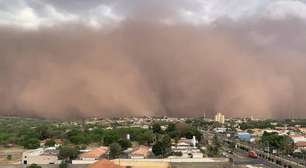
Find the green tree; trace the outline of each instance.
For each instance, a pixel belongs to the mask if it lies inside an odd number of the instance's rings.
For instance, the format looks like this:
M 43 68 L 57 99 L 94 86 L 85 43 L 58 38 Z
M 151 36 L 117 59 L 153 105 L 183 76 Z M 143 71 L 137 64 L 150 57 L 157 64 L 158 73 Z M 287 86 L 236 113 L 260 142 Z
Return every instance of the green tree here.
M 77 157 L 79 153 L 79 149 L 75 147 L 67 146 L 61 146 L 59 149 L 59 153 L 58 155 L 59 159 L 70 160 L 77 158 Z
M 156 156 L 160 156 L 164 157 L 171 153 L 171 138 L 167 135 L 165 135 L 152 146 L 152 151 Z
M 75 135 L 70 137 L 70 141 L 74 144 L 78 145 L 81 144 L 88 144 L 89 142 L 88 136 L 86 134 L 82 133 Z
M 68 166 L 67 162 L 63 161 L 59 164 L 59 168 L 68 168 Z
M 261 139 L 261 143 L 265 146 L 269 145 L 270 149 L 276 149 L 284 154 L 291 154 L 293 152 L 294 148 L 292 140 L 286 135 L 279 135 L 276 133 L 271 132 L 273 133 L 264 132 Z
M 202 139 L 202 135 L 200 131 L 199 131 L 194 127 L 190 127 L 190 126 L 186 128 L 183 133 L 183 136 L 189 139 L 192 139 L 194 135 L 199 141 Z
M 208 145 L 207 148 L 207 155 L 210 157 L 217 157 L 219 154 L 219 149 L 217 147 L 212 145 Z
M 55 145 L 56 143 L 54 139 L 49 139 L 45 142 L 45 146 L 50 147 L 56 146 Z
M 219 156 L 221 144 L 221 142 L 218 137 L 217 135 L 214 135 L 212 140 L 212 144 L 207 146 L 207 155 L 210 157 L 215 157 Z
M 110 157 L 112 159 L 118 158 L 120 155 L 122 150 L 121 146 L 117 143 L 112 143 L 110 146 L 109 158 Z
M 40 147 L 40 143 L 39 139 L 33 138 L 27 138 L 21 141 L 23 142 L 21 143 L 24 148 L 29 149 L 35 149 L 39 147 Z
M 153 133 L 162 133 L 161 125 L 158 123 L 154 123 L 152 126 Z
M 221 146 L 222 145 L 220 140 L 217 135 L 214 135 L 213 138 L 212 142 L 213 146 L 217 147 L 215 148 L 220 148 Z
M 122 148 L 124 150 L 125 150 L 132 146 L 132 145 L 130 141 L 126 139 L 120 139 L 118 142 Z
M 8 154 L 10 155 L 7 155 L 7 158 L 6 156 L 7 160 L 12 160 L 12 155 Z
M 176 127 L 174 123 L 170 122 L 172 123 L 169 123 L 167 128 L 166 131 L 168 133 L 176 131 Z
M 107 146 L 113 143 L 120 138 L 119 137 L 119 136 L 113 132 L 110 133 L 105 135 L 103 139 L 104 146 L 105 145 Z
M 48 126 L 46 125 L 42 125 L 38 127 L 34 130 L 38 133 L 38 135 L 40 140 L 44 140 L 45 139 L 50 138 L 50 134 L 48 128 Z
M 172 138 L 179 138 L 179 134 L 176 128 L 176 125 L 173 123 L 169 123 L 167 129 L 166 128 L 166 133 Z
M 152 147 L 152 151 L 155 156 L 163 156 L 165 152 L 164 150 L 164 146 L 162 142 L 159 141 L 155 143 Z
M 148 145 L 152 143 L 153 141 L 153 139 L 154 135 L 152 131 L 148 130 L 146 131 L 145 131 L 136 135 L 134 139 L 136 141 L 140 144 L 146 144 Z
M 287 136 L 283 136 L 282 140 L 281 149 L 282 153 L 286 155 L 291 154 L 292 154 L 294 150 L 294 146 L 292 140 Z
M 170 148 L 171 146 L 171 140 L 170 136 L 166 135 L 162 137 L 162 143 L 163 143 L 165 148 Z

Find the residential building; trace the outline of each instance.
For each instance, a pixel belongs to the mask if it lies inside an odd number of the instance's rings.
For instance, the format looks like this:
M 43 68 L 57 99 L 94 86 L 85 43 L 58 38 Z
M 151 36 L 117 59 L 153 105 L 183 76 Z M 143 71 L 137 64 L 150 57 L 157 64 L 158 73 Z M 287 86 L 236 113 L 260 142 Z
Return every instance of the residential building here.
M 194 136 L 193 139 L 191 139 L 181 138 L 177 143 L 172 145 L 171 148 L 174 152 L 180 152 L 182 154 L 181 158 L 191 158 L 189 157 L 196 158 L 203 158 L 203 154 L 202 153 L 196 146 L 197 141 L 196 140 Z
M 22 158 L 22 164 L 26 165 L 35 164 L 57 164 L 58 162 L 58 156 L 57 158 L 58 152 L 59 151 L 54 148 L 37 148 L 39 149 L 32 150 L 28 150 L 24 152 L 23 151 Z
M 306 142 L 306 137 L 304 135 L 296 134 L 291 134 L 293 135 L 289 135 L 289 136 L 292 140 L 294 143 L 301 142 Z
M 292 140 L 296 149 L 301 150 L 305 150 L 306 148 L 306 139 L 305 135 L 295 134 L 291 135 L 288 136 L 292 139 Z
M 296 142 L 294 145 L 296 149 L 302 150 L 306 150 L 306 141 L 298 141 L 300 142 Z
M 148 157 L 150 153 L 150 148 L 146 146 L 145 146 L 142 145 L 137 147 L 130 153 L 129 157 L 132 159 L 143 159 Z
M 215 121 L 220 123 L 224 124 L 225 120 L 225 116 L 221 113 L 217 113 L 215 116 Z
M 95 149 L 91 150 L 87 152 L 81 153 L 79 156 L 80 160 L 88 160 L 86 161 L 94 160 L 98 160 L 104 156 L 108 151 L 108 147 L 100 146 L 102 147 L 99 147 Z
M 225 133 L 227 130 L 227 128 L 219 127 L 221 128 L 214 128 L 213 131 L 217 133 Z

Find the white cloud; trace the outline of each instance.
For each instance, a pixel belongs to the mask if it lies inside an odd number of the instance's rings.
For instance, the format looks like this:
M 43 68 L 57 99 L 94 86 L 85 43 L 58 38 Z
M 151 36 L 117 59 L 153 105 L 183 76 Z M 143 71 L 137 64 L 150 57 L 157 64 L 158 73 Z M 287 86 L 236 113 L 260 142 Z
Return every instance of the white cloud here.
M 42 26 L 52 26 L 58 24 L 67 22 L 80 21 L 85 24 L 94 27 L 99 27 L 102 25 L 109 23 L 121 21 L 123 18 L 119 16 L 114 13 L 111 7 L 103 5 L 101 5 L 95 8 L 91 9 L 88 13 L 84 14 L 76 13 L 70 13 L 66 11 L 62 11 L 56 8 L 49 4 L 45 4 L 41 2 L 36 3 L 41 7 L 38 9 L 33 7 L 26 3 L 26 1 L 19 0 L 15 1 L 18 2 L 18 5 L 10 5 L 4 4 L 5 2 L 0 0 L 0 25 L 11 25 L 31 29 L 36 29 Z M 1 10 L 1 6 L 3 6 L 6 5 L 6 9 Z
M 165 16 L 165 18 L 156 18 L 156 21 L 171 25 L 177 22 L 185 22 L 193 24 L 209 24 L 221 18 L 227 18 L 235 21 L 239 21 L 242 19 L 255 17 L 260 18 L 260 17 L 272 19 L 284 19 L 288 17 L 294 17 L 306 19 L 306 0 L 183 0 L 181 1 L 175 1 L 172 3 L 181 3 L 181 5 L 173 4 L 177 13 L 176 17 L 170 16 Z M 65 7 L 54 6 L 47 2 L 49 1 L 21 0 L 0 0 L 0 25 L 12 25 L 27 28 L 36 29 L 42 26 L 51 26 L 67 22 L 79 21 L 84 24 L 95 28 L 99 28 L 110 24 L 118 23 L 126 18 L 130 17 L 128 12 L 122 12 L 123 8 L 115 8 L 110 4 L 102 4 L 85 8 L 82 12 L 71 10 L 65 10 Z M 143 10 L 141 6 L 130 8 L 133 10 Z M 114 0 L 117 4 L 124 3 L 119 0 Z M 152 18 L 154 21 L 154 14 Z M 138 17 L 132 15 L 132 17 Z
M 102 5 L 100 5 L 95 8 L 90 10 L 89 13 L 88 20 L 89 20 L 88 24 L 93 27 L 95 28 L 99 28 L 103 25 L 112 23 L 116 23 L 121 21 L 125 18 L 122 16 L 120 16 L 116 14 L 110 6 Z M 86 23 L 86 20 L 85 21 Z
M 194 1 L 191 3 L 195 3 L 194 7 L 190 9 L 184 9 L 179 12 L 179 13 L 183 20 L 189 22 L 198 24 L 203 23 L 210 23 L 218 19 L 222 18 L 226 18 L 234 20 L 238 20 L 242 18 L 249 17 L 251 17 L 257 15 L 261 8 L 262 8 L 266 5 L 267 1 L 268 0 L 254 0 L 250 1 L 242 0 L 198 0 Z
M 19 0 L 17 5 L 16 6 L 12 5 L 6 6 L 6 10 L 0 10 L 0 25 L 10 25 L 17 26 L 30 29 L 36 29 L 40 26 L 51 26 L 58 23 L 76 20 L 77 18 L 78 17 L 72 14 L 59 12 L 60 11 L 56 10 L 53 6 L 47 4 L 43 4 L 42 8 L 38 13 L 38 10 L 34 8 L 29 5 L 24 1 Z M 0 6 L 1 8 L 1 3 L 4 1 L 0 1 Z
M 208 24 L 217 20 L 221 18 L 227 18 L 233 20 L 238 21 L 242 19 L 253 17 L 262 17 L 272 19 L 284 19 L 288 17 L 288 16 L 306 19 L 306 2 L 303 0 L 241 0 L 189 0 L 194 3 L 193 8 L 187 9 L 182 9 L 179 11 L 179 15 L 183 21 L 189 22 L 195 24 L 201 24 L 205 23 Z
M 67 13 L 62 13 L 56 10 L 53 6 L 47 5 L 45 7 L 46 14 L 47 12 L 47 17 L 45 18 L 46 22 L 50 21 L 50 20 L 54 22 L 64 22 L 77 20 L 79 17 L 73 14 Z
M 283 19 L 287 17 L 295 17 L 303 19 L 306 19 L 306 3 L 301 1 L 293 0 L 283 0 L 272 3 L 270 3 L 267 7 L 265 13 L 267 16 L 273 19 Z

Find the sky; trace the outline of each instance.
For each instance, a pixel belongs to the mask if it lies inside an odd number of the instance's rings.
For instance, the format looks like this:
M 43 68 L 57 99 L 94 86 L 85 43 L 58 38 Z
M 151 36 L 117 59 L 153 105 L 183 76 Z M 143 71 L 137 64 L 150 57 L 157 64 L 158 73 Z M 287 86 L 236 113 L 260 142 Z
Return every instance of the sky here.
M 166 1 L 160 0 L 153 1 L 133 0 L 129 1 L 119 0 L 92 0 L 88 1 L 76 0 L 12 0 L 0 0 L 1 11 L 0 16 L 0 24 L 30 29 L 37 29 L 40 27 L 51 26 L 74 22 L 80 22 L 90 27 L 103 27 L 107 25 L 118 23 L 127 19 L 139 19 L 156 22 L 162 22 L 168 24 L 172 24 L 184 22 L 197 25 L 200 24 L 211 24 L 216 21 L 222 19 L 230 19 L 238 22 L 245 19 L 266 18 L 278 20 L 290 17 L 294 17 L 302 19 L 306 18 L 306 0 L 256 0 L 252 1 L 238 0 L 170 0 Z
M 293 117 L 306 117 L 306 47 L 306 0 L 163 0 L 128 0 L 0 0 L 0 100 L 0 115 L 27 115 L 48 118 L 56 118 L 60 119 L 99 116 L 124 116 L 137 115 L 202 116 L 204 112 L 211 117 L 218 111 L 230 117 L 284 118 Z

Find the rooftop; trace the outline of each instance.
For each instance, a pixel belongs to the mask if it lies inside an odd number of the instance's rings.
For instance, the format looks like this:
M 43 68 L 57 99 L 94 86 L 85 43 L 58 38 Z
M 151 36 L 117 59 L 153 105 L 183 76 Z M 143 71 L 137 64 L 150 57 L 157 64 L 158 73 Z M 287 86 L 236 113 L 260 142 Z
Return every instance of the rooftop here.
M 83 158 L 98 158 L 103 155 L 108 151 L 108 147 L 100 146 L 102 147 L 99 147 L 88 152 L 87 152 L 80 154 L 80 157 Z
M 149 151 L 149 147 L 141 145 L 142 146 L 137 147 L 131 154 L 132 155 L 142 155 L 147 156 Z

